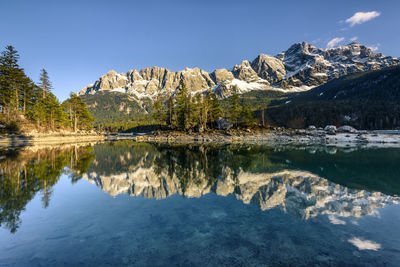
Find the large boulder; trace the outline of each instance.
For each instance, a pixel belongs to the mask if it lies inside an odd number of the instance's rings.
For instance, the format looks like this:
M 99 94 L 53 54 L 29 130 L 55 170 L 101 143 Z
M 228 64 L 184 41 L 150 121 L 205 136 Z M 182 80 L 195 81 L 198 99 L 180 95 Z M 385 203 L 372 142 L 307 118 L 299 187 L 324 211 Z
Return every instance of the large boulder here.
M 348 133 L 356 133 L 358 132 L 357 129 L 354 128 L 354 127 L 346 125 L 340 127 L 336 130 L 339 132 Z
M 331 134 L 332 135 L 336 134 L 336 130 L 337 130 L 336 126 L 332 125 L 327 125 L 324 129 L 324 130 L 327 134 Z

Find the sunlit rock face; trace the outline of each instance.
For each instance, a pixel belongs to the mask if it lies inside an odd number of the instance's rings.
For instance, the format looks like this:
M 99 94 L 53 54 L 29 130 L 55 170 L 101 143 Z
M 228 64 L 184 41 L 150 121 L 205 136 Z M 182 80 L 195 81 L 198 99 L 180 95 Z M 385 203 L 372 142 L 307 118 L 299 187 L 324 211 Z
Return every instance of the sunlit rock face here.
M 274 84 L 280 81 L 285 78 L 286 72 L 285 67 L 282 61 L 279 59 L 275 57 L 267 55 L 261 54 L 253 60 L 251 64 L 252 67 L 259 76 L 259 77 L 264 79 L 268 81 L 269 83 Z
M 312 173 L 301 171 L 292 171 L 286 170 L 274 173 L 253 173 L 240 171 L 236 176 L 229 168 L 222 169 L 222 176 L 215 183 L 211 183 L 202 172 L 198 172 L 182 186 L 184 178 L 178 177 L 176 173 L 169 175 L 166 170 L 157 174 L 154 168 L 146 168 L 138 167 L 134 171 L 113 175 L 105 176 L 94 173 L 85 174 L 84 178 L 101 187 L 101 189 L 113 196 L 127 193 L 133 196 L 141 196 L 147 198 L 162 199 L 177 194 L 187 197 L 200 197 L 214 191 L 217 195 L 226 196 L 233 193 L 236 198 L 246 204 L 255 204 L 263 210 L 278 208 L 297 218 L 308 219 L 323 214 L 347 217 L 360 217 L 371 213 L 377 208 L 381 208 L 387 204 L 398 203 L 398 199 L 378 192 L 373 193 L 362 190 L 350 189 L 333 183 Z
M 374 53 L 370 48 L 355 42 L 350 44 L 331 48 L 324 48 L 320 49 L 305 42 L 301 42 L 293 45 L 287 50 L 275 56 L 282 61 L 285 67 L 286 73 L 285 79 L 280 82 L 281 88 L 287 88 L 301 86 L 315 87 L 335 78 L 345 75 L 357 72 L 371 70 L 377 70 L 386 67 L 399 64 L 399 59 L 391 57 L 385 56 L 379 53 Z
M 376 53 L 366 46 L 356 43 L 330 48 L 318 48 L 305 42 L 294 44 L 288 49 L 275 56 L 260 54 L 252 61 L 245 60 L 229 69 L 219 69 L 210 73 L 198 68 L 187 68 L 176 72 L 160 67 L 151 67 L 138 70 L 130 70 L 126 73 L 118 73 L 113 70 L 102 76 L 94 83 L 87 86 L 80 91 L 79 95 L 92 94 L 103 91 L 111 91 L 131 94 L 141 98 L 152 98 L 161 93 L 166 94 L 173 94 L 183 80 L 190 92 L 203 92 L 210 89 L 215 91 L 218 96 L 222 98 L 229 96 L 235 87 L 240 93 L 256 90 L 280 90 L 291 92 L 308 90 L 340 76 L 362 71 L 375 70 L 390 66 L 400 64 L 400 59 Z

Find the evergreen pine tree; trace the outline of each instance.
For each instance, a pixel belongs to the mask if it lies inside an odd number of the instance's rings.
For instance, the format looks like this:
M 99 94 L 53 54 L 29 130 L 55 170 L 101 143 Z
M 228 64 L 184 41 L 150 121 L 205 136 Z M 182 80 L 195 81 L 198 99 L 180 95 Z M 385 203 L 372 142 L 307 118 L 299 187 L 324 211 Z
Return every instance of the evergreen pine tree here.
M 185 84 L 182 80 L 176 94 L 176 105 L 175 109 L 176 113 L 176 123 L 175 127 L 182 130 L 187 130 L 189 126 L 190 112 L 189 113 L 190 107 L 189 95 Z
M 13 115 L 18 115 L 18 111 L 20 107 L 20 100 L 21 88 L 24 83 L 26 76 L 22 69 L 18 66 L 19 55 L 13 46 L 7 46 L 1 55 L 0 60 L 0 104 L 2 108 L 2 113 L 6 115 L 6 119 L 8 119 Z
M 166 110 L 164 104 L 164 96 L 160 94 L 158 94 L 154 102 L 153 107 L 153 118 L 154 118 L 156 122 L 160 123 L 160 126 L 166 122 L 167 121 L 166 114 Z
M 94 120 L 92 116 L 88 110 L 86 105 L 79 96 L 75 94 L 71 94 L 69 98 L 63 102 L 62 106 L 67 113 L 69 117 L 70 125 L 75 132 L 79 130 L 89 130 L 93 128 L 92 124 Z
M 54 130 L 59 127 L 63 125 L 66 120 L 67 115 L 63 109 L 62 108 L 58 100 L 53 93 L 48 93 L 44 99 L 46 114 L 46 121 L 49 125 L 52 130 Z
M 38 130 L 40 130 L 40 127 L 44 126 L 46 122 L 46 106 L 45 99 L 41 99 L 41 97 L 35 104 L 33 107 L 32 113 L 31 115 L 32 119 L 36 122 L 36 126 L 38 127 Z
M 209 101 L 210 105 L 210 115 L 208 118 L 208 123 L 212 124 L 210 125 L 215 125 L 215 124 L 219 117 L 221 117 L 223 112 L 219 101 L 216 96 L 215 93 L 210 90 L 208 94 Z
M 25 78 L 22 84 L 22 109 L 23 113 L 25 116 L 30 114 L 37 100 L 37 87 L 30 78 L 26 77 Z
M 241 109 L 241 107 L 239 103 L 239 97 L 237 85 L 233 87 L 232 95 L 229 100 L 229 117 L 232 123 L 237 127 L 240 121 Z
M 247 127 L 251 125 L 252 122 L 254 122 L 254 120 L 251 109 L 250 108 L 246 106 L 242 106 L 241 109 L 240 120 L 243 125 L 243 126 Z
M 167 98 L 167 114 L 166 112 L 167 124 L 168 126 L 173 127 L 174 123 L 174 116 L 175 112 L 174 105 L 174 99 L 172 95 L 170 93 Z
M 39 86 L 41 88 L 42 94 L 42 98 L 46 98 L 46 95 L 51 92 L 52 88 L 52 85 L 49 78 L 47 71 L 43 68 L 41 71 L 40 75 L 40 79 Z
M 203 110 L 202 103 L 202 98 L 201 94 L 197 93 L 193 98 L 189 97 L 190 100 L 189 121 L 190 119 L 189 128 L 194 128 L 196 127 L 200 132 L 203 131 L 202 116 L 202 108 Z

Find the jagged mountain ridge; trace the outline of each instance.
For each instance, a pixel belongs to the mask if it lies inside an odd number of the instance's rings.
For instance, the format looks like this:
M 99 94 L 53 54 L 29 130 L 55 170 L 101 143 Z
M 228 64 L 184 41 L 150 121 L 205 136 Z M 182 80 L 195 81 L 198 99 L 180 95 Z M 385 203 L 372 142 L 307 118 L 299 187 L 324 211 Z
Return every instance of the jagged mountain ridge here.
M 245 60 L 231 69 L 219 69 L 209 73 L 198 68 L 188 68 L 175 72 L 165 68 L 157 67 L 152 67 L 139 70 L 130 70 L 126 73 L 119 74 L 113 70 L 102 76 L 93 84 L 87 86 L 80 91 L 79 95 L 93 94 L 103 91 L 111 91 L 132 94 L 139 98 L 152 98 L 159 93 L 173 93 L 179 85 L 182 79 L 190 92 L 202 91 L 212 88 L 221 99 L 230 95 L 232 87 L 236 85 L 241 93 L 253 90 L 281 90 L 287 92 L 304 91 L 325 83 L 333 79 L 348 74 L 362 71 L 379 69 L 400 63 L 400 59 L 373 52 L 370 48 L 355 42 L 350 44 L 331 48 L 325 48 L 321 49 L 305 42 L 293 45 L 287 50 L 275 56 L 260 54 L 252 62 Z

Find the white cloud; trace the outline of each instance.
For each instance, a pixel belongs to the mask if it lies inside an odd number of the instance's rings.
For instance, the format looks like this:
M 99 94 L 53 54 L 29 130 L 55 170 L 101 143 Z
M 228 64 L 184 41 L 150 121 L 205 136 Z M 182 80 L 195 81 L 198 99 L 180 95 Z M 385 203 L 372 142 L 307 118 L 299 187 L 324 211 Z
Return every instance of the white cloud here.
M 355 237 L 352 238 L 347 241 L 349 242 L 355 246 L 360 250 L 372 250 L 376 251 L 380 249 L 381 249 L 381 245 L 375 242 L 369 240 L 365 240 Z
M 376 52 L 379 48 L 380 44 L 375 44 L 377 45 L 367 46 L 374 52 Z
M 349 23 L 351 27 L 357 24 L 360 24 L 380 16 L 381 13 L 376 11 L 373 11 L 369 12 L 357 12 L 351 17 L 347 19 L 346 18 L 346 23 Z
M 339 43 L 343 41 L 346 38 L 342 37 L 338 37 L 334 38 L 327 43 L 327 47 L 330 48 L 335 46 Z
M 355 41 L 359 39 L 357 38 L 359 37 L 355 36 L 350 39 L 350 40 L 354 42 Z

